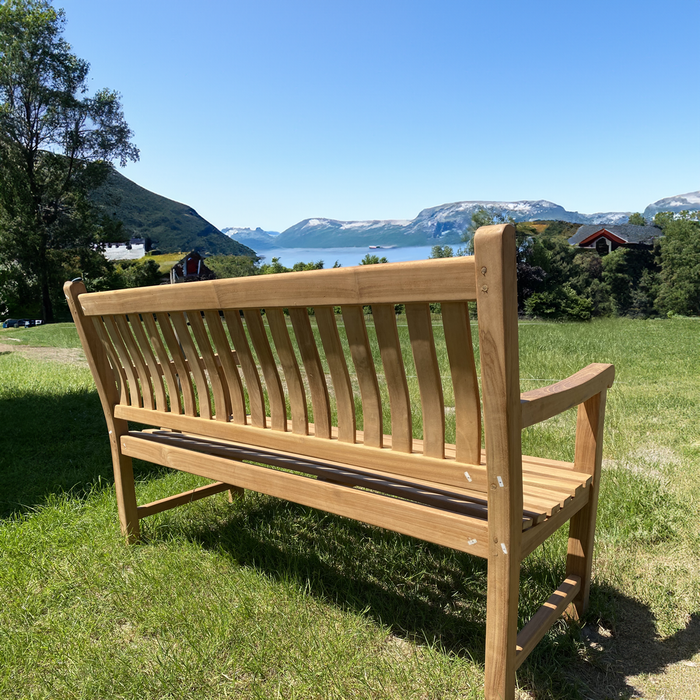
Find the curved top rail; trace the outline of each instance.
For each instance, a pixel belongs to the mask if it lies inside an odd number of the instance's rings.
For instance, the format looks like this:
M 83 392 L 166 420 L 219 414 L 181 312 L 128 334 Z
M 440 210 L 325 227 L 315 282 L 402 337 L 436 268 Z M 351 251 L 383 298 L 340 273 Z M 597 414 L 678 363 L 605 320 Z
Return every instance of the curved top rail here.
M 474 257 L 462 257 L 344 268 L 198 282 L 158 287 L 158 295 L 150 287 L 113 291 L 81 294 L 79 300 L 85 316 L 233 308 L 250 308 L 398 303 L 408 303 L 416 301 L 474 301 L 476 294 L 476 278 Z

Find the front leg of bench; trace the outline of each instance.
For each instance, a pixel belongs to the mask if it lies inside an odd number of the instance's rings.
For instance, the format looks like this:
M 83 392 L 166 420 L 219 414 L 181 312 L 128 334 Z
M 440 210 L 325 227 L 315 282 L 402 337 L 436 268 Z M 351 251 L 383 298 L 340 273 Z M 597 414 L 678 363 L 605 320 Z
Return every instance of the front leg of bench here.
M 601 472 L 604 418 L 606 398 L 606 389 L 581 404 L 578 408 L 574 465 L 576 470 L 592 475 L 593 479 L 588 503 L 570 520 L 568 550 L 566 568 L 567 574 L 581 577 L 581 588 L 567 610 L 567 615 L 573 619 L 580 619 L 588 606 L 597 510 Z
M 121 453 L 121 437 L 128 432 L 128 425 L 126 421 L 113 418 L 108 424 L 118 510 L 122 533 L 130 544 L 137 542 L 140 537 L 139 518 L 138 514 L 132 463 L 132 458 Z

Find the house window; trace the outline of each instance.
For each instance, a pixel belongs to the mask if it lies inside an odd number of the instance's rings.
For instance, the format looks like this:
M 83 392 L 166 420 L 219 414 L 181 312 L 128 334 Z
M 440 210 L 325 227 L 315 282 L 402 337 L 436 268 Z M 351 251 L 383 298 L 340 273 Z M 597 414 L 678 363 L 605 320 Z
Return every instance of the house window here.
M 610 251 L 611 243 L 606 237 L 602 236 L 596 240 L 595 244 L 595 248 L 599 255 L 603 256 L 607 255 Z

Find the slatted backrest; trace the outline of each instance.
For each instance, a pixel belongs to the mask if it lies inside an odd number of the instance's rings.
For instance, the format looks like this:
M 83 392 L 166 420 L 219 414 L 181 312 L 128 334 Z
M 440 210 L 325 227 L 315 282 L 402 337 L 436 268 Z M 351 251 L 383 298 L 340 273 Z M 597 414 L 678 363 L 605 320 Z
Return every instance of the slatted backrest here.
M 102 353 L 100 383 L 110 386 L 114 417 L 292 452 L 487 490 L 489 480 L 481 462 L 481 426 L 479 394 L 472 344 L 468 302 L 477 299 L 477 263 L 473 257 L 456 258 L 213 281 L 91 294 L 83 293 L 82 282 L 66 288 L 76 318 L 98 341 L 85 351 Z M 446 444 L 446 409 L 454 428 L 454 445 Z M 442 315 L 431 313 L 431 304 L 441 303 Z M 406 311 L 396 315 L 399 303 Z

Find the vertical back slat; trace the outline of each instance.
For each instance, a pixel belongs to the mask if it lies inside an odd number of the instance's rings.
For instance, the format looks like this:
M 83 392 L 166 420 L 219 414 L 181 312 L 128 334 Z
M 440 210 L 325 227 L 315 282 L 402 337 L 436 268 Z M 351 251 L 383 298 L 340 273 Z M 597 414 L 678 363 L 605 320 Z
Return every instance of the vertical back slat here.
M 266 427 L 264 396 L 254 357 L 253 357 L 238 310 L 225 310 L 224 315 L 234 346 L 238 356 L 245 381 L 249 399 L 251 420 L 253 425 L 259 427 Z
M 135 366 L 138 378 L 140 380 L 141 392 L 144 407 L 148 409 L 154 409 L 153 390 L 151 385 L 150 376 L 144 358 L 131 330 L 130 324 L 125 316 L 115 316 L 115 323 L 121 334 L 123 340 Z
M 169 351 L 179 379 L 180 388 L 184 405 L 184 413 L 189 416 L 194 416 L 196 412 L 194 393 L 190 374 L 187 367 L 184 354 L 173 329 L 169 315 L 165 313 L 157 313 L 156 318 L 164 340 L 165 344 Z
M 285 377 L 290 404 L 292 423 L 292 433 L 303 435 L 308 435 L 308 412 L 304 387 L 299 367 L 289 335 L 282 309 L 278 308 L 266 308 L 266 316 L 277 352 Z
M 138 314 L 134 314 L 130 316 L 131 326 L 138 344 L 141 350 L 150 374 L 153 384 L 157 410 L 163 411 L 167 411 L 167 401 L 163 379 L 159 370 L 157 361 L 148 338 L 146 334 L 141 320 Z
M 474 464 L 481 464 L 481 419 L 479 393 L 470 326 L 468 304 L 458 302 L 444 302 L 441 306 L 446 345 L 450 365 L 455 402 L 456 434 L 456 461 Z
M 392 436 L 392 449 L 404 453 L 410 453 L 413 447 L 412 436 L 412 419 L 410 399 L 396 321 L 394 305 L 382 304 L 371 306 L 389 395 L 391 414 Z
M 193 340 L 188 327 L 184 312 L 174 312 L 169 315 L 178 340 L 188 364 L 189 371 L 194 379 L 194 383 L 196 388 L 199 401 L 199 413 L 201 417 L 208 419 L 212 419 L 211 403 L 209 393 L 209 388 L 206 377 L 200 363 L 199 354 Z
M 411 344 L 420 392 L 423 418 L 423 451 L 426 456 L 444 458 L 445 422 L 443 393 L 432 328 L 432 323 L 429 303 L 413 303 L 405 305 Z
M 256 309 L 246 309 L 244 315 L 251 340 L 261 366 L 268 394 L 271 418 L 271 427 L 276 430 L 287 431 L 286 407 L 284 393 L 281 381 L 267 335 L 260 310 Z
M 170 412 L 182 414 L 182 402 L 176 374 L 172 367 L 171 362 L 162 340 L 156 323 L 152 314 L 148 313 L 143 315 L 142 319 L 147 334 L 154 351 L 156 359 L 159 364 L 167 387 L 170 400 Z
M 137 407 L 142 407 L 142 401 L 137 378 L 131 358 L 114 321 L 114 318 L 106 315 L 103 319 L 107 333 L 111 341 L 126 375 L 128 381 L 129 399 L 130 405 Z
M 290 316 L 307 377 L 309 385 L 314 416 L 315 437 L 331 438 L 331 420 L 330 405 L 325 376 L 311 326 L 307 309 L 303 307 L 289 308 Z
M 104 323 L 101 317 L 92 317 L 92 321 L 97 335 L 105 348 L 110 364 L 115 375 L 119 393 L 120 403 L 125 404 L 129 403 L 127 391 L 127 380 L 125 372 L 110 339 L 109 335 L 104 327 Z
M 356 421 L 354 400 L 351 382 L 337 326 L 333 307 L 316 307 L 315 314 L 325 354 L 329 367 L 336 400 L 338 431 L 338 439 L 343 442 L 356 443 Z
M 222 324 L 220 315 L 218 310 L 208 310 L 204 312 L 208 328 L 221 365 L 225 381 L 228 388 L 228 394 L 232 416 L 232 421 L 237 424 L 245 424 L 246 418 L 245 399 L 240 377 L 229 342 Z
M 206 368 L 214 399 L 214 418 L 218 421 L 228 422 L 231 411 L 231 407 L 227 394 L 224 390 L 219 373 L 219 369 L 202 318 L 200 311 L 187 312 L 187 317 L 200 353 Z
M 378 383 L 364 318 L 363 308 L 359 306 L 343 306 L 342 311 L 346 332 L 355 369 L 357 374 L 363 409 L 363 421 L 364 444 L 373 447 L 382 447 L 383 439 L 382 407 Z

